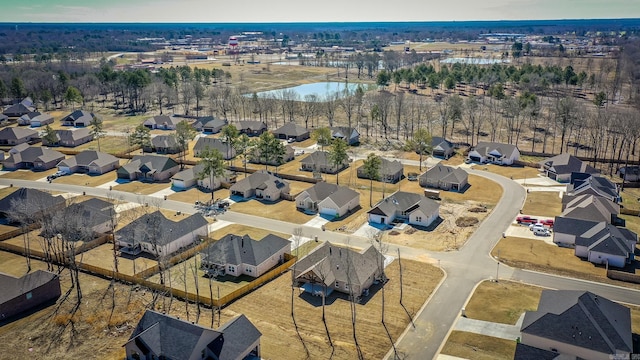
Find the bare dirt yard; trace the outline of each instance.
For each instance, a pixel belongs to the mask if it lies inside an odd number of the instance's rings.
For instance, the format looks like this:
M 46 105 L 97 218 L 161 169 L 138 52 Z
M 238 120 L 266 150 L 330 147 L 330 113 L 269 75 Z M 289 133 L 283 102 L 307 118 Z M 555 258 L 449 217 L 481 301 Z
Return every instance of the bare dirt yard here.
M 484 170 L 504 176 L 508 178 L 517 179 L 525 179 L 536 178 L 540 172 L 537 169 L 529 167 L 512 165 L 514 166 L 502 166 L 490 164 L 482 165 L 477 165 L 473 166 L 474 169 L 479 170 Z
M 233 303 L 222 311 L 222 322 L 238 314 L 245 314 L 258 328 L 262 334 L 262 356 L 267 359 L 283 359 L 327 358 L 331 351 L 321 319 L 322 314 L 321 299 L 300 294 L 296 288 L 294 295 L 295 316 L 301 336 L 310 353 L 308 358 L 301 341 L 297 335 L 290 315 L 291 301 L 291 277 L 285 273 L 280 277 Z M 357 319 L 357 338 L 366 359 L 381 359 L 392 346 L 380 322 L 382 293 L 377 288 L 364 303 L 356 305 Z M 414 315 L 434 289 L 442 275 L 441 271 L 436 267 L 416 262 L 403 260 L 403 301 L 410 314 Z M 326 310 L 329 332 L 336 347 L 333 359 L 352 359 L 357 357 L 352 334 L 351 319 L 349 302 L 343 298 L 336 298 L 332 295 L 327 300 Z M 397 260 L 386 268 L 386 273 L 390 280 L 385 286 L 385 320 L 392 337 L 395 341 L 409 323 L 408 315 L 399 304 L 399 268 Z
M 20 169 L 8 172 L 4 174 L 0 175 L 0 177 L 7 179 L 12 179 L 29 180 L 33 181 L 42 179 L 46 179 L 46 177 L 53 174 L 58 171 L 57 168 L 54 168 L 49 170 L 43 171 L 35 171 Z

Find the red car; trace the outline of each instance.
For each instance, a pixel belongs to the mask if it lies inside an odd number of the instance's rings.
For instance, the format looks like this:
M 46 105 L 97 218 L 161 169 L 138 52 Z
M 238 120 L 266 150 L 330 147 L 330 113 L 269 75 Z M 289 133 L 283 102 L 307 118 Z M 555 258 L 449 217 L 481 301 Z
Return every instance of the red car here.
M 548 219 L 544 220 L 540 220 L 539 222 L 548 227 L 553 228 L 554 224 L 554 220 L 552 219 Z
M 538 220 L 539 219 L 528 216 L 520 216 L 516 218 L 517 223 L 520 224 L 534 224 L 538 222 Z

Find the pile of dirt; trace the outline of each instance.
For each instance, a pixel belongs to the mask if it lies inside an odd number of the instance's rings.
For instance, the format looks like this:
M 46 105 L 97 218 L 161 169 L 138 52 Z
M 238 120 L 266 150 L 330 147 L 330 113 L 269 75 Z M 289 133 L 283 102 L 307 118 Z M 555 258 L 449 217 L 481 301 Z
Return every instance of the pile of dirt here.
M 394 236 L 398 235 L 401 233 L 395 230 L 394 230 L 390 232 L 389 231 L 389 235 Z
M 476 213 L 485 213 L 487 212 L 487 208 L 483 206 L 479 207 L 475 207 L 468 210 L 469 212 Z
M 411 227 L 409 227 L 404 233 L 408 235 L 410 235 L 416 232 L 417 230 L 415 228 Z
M 459 227 L 470 227 L 476 225 L 479 221 L 477 218 L 473 217 L 461 217 L 457 219 L 456 220 L 456 225 Z

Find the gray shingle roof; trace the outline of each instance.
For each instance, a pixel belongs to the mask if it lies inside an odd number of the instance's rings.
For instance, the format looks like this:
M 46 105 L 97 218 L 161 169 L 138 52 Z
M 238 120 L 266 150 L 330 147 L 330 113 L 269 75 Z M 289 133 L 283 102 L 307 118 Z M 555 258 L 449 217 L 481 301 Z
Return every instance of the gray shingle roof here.
M 166 218 L 159 210 L 155 212 L 141 216 L 116 232 L 116 236 L 128 240 L 133 239 L 133 242 L 151 242 L 155 241 L 158 246 L 166 245 L 187 234 L 208 224 L 207 220 L 201 214 L 195 214 L 176 222 Z M 155 238 L 155 240 L 148 239 L 151 237 Z
M 152 117 L 145 121 L 158 125 L 156 126 L 161 126 L 165 124 L 175 126 L 180 122 L 183 120 L 173 116 L 159 115 Z
M 56 130 L 56 134 L 57 138 L 61 141 L 68 141 L 73 142 L 83 138 L 91 136 L 91 128 L 86 128 L 64 129 Z
M 221 360 L 235 360 L 260 338 L 261 334 L 255 327 L 244 315 L 240 315 L 230 321 L 217 330 L 211 329 L 150 310 L 147 310 L 136 326 L 128 342 L 134 341 L 140 347 L 145 347 L 158 356 L 162 356 L 174 360 L 187 360 L 196 356 L 200 356 L 199 352 L 208 347 Z
M 36 189 L 26 188 L 21 188 L 1 199 L 0 200 L 0 212 L 5 213 L 9 212 L 12 207 L 12 202 L 23 202 L 30 206 L 33 206 L 33 212 L 35 212 L 62 204 L 66 201 L 61 195 L 55 196 L 48 193 Z
M 20 144 L 23 146 L 17 146 L 13 148 L 19 151 L 10 151 L 10 156 L 4 161 L 11 163 L 16 163 L 27 162 L 32 163 L 37 161 L 41 161 L 47 163 L 55 160 L 59 161 L 65 158 L 64 154 L 63 154 L 58 151 L 49 148 L 38 146 L 24 146 L 27 144 Z
M 394 175 L 399 172 L 402 172 L 404 169 L 403 165 L 400 161 L 396 160 L 389 160 L 385 158 L 381 158 L 380 175 L 383 176 L 387 176 Z M 360 173 L 364 171 L 364 165 L 362 165 L 356 169 L 360 176 Z
M 432 137 L 432 141 L 431 144 L 432 150 L 440 150 L 444 152 L 446 152 L 452 149 L 453 149 L 453 144 L 449 141 L 441 137 Z
M 283 134 L 288 137 L 295 137 L 310 133 L 308 129 L 293 122 L 288 122 L 282 126 L 272 132 L 275 134 Z
M 628 352 L 633 351 L 630 310 L 605 298 L 589 292 L 564 290 L 543 290 L 537 311 L 527 311 L 521 328 L 521 332 L 561 342 L 567 344 L 608 354 L 613 354 L 618 350 Z
M 289 184 L 289 182 L 273 175 L 265 170 L 261 170 L 256 172 L 241 180 L 236 182 L 230 189 L 232 191 L 237 191 L 244 192 L 251 189 L 260 189 L 258 188 L 266 189 L 267 187 L 271 187 L 282 188 Z
M 175 160 L 169 157 L 162 156 L 156 155 L 135 155 L 129 163 L 120 168 L 129 173 L 138 171 L 140 168 L 145 167 L 149 169 L 149 171 L 162 172 L 177 166 L 179 165 Z M 117 171 L 121 171 L 120 169 Z
M 442 181 L 448 183 L 458 184 L 464 182 L 468 180 L 468 173 L 462 169 L 458 168 L 455 168 L 438 163 L 438 164 L 433 167 L 424 173 L 420 176 L 421 178 L 426 177 L 433 180 L 438 181 Z
M 350 201 L 355 197 L 359 197 L 359 193 L 345 186 L 340 186 L 324 182 L 319 182 L 305 190 L 313 202 L 319 203 L 327 198 L 331 198 L 331 200 L 339 206 L 342 206 Z
M 562 216 L 586 220 L 611 222 L 612 218 L 611 217 L 620 213 L 620 206 L 605 198 L 598 196 L 589 194 L 585 194 L 567 198 L 571 200 L 563 205 L 563 211 Z
M 177 139 L 175 135 L 161 135 L 153 137 L 152 136 L 151 143 L 155 148 L 176 148 L 178 147 L 178 143 Z
M 76 164 L 80 166 L 88 166 L 93 163 L 99 166 L 103 166 L 107 164 L 114 163 L 118 163 L 120 159 L 110 154 L 106 153 L 92 150 L 86 150 L 79 153 L 72 158 L 61 161 L 62 164 L 71 165 L 73 161 Z
M 517 149 L 516 145 L 502 143 L 492 142 L 480 142 L 475 146 L 474 150 L 480 154 L 484 156 L 488 155 L 491 152 L 496 151 L 504 156 L 508 156 L 512 154 L 515 149 Z
M 573 184 L 567 189 L 567 194 L 577 194 L 581 193 L 585 191 L 592 191 L 593 193 L 611 198 L 618 198 L 618 192 L 617 185 L 612 182 L 608 179 L 602 176 L 596 175 L 592 175 L 581 181 L 577 181 Z
M 582 161 L 576 157 L 566 153 L 558 155 L 539 162 L 541 164 L 546 168 L 547 168 L 554 173 L 561 175 L 568 175 L 573 172 L 590 173 L 597 173 L 598 171 L 587 163 Z
M 238 265 L 243 264 L 254 266 L 258 266 L 266 260 L 283 249 L 291 245 L 290 241 L 272 234 L 269 234 L 259 241 L 251 239 L 248 235 L 240 236 L 232 234 L 228 234 L 210 245 L 201 252 L 202 260 L 210 263 L 219 265 L 232 264 Z
M 517 343 L 515 352 L 514 356 L 514 360 L 576 360 L 575 356 L 571 357 L 558 354 L 558 353 L 536 348 L 532 346 L 526 345 L 522 343 Z
M 262 130 L 267 128 L 266 124 L 264 122 L 256 120 L 243 120 L 238 122 L 238 129 L 241 130 L 250 129 L 248 130 L 257 131 Z
M 0 130 L 0 140 L 17 140 L 21 139 L 37 137 L 38 134 L 37 131 L 31 129 L 15 127 L 7 127 Z
M 424 213 L 431 214 L 439 209 L 439 204 L 433 200 L 429 199 L 422 195 L 418 194 L 400 191 L 398 191 L 377 203 L 368 213 L 371 213 L 380 215 L 391 216 L 397 213 L 411 212 L 418 208 L 422 209 Z
M 2 304 L 21 295 L 25 294 L 51 281 L 57 281 L 58 277 L 56 274 L 41 270 L 36 270 L 18 278 L 14 277 L 8 274 L 0 273 L 0 287 L 3 291 L 0 291 L 0 304 Z
M 569 234 L 572 235 L 579 236 L 585 233 L 585 232 L 599 224 L 599 222 L 595 221 L 580 219 L 557 216 L 554 221 L 554 225 L 553 229 L 555 233 Z
M 627 256 L 634 250 L 629 248 L 627 241 L 633 241 L 637 239 L 637 235 L 632 231 L 625 229 L 621 231 L 622 229 L 614 226 L 605 222 L 600 222 L 575 238 L 575 244 L 578 246 L 583 246 L 587 247 L 589 251 L 594 251 L 619 256 Z
M 79 122 L 86 123 L 84 124 L 89 124 L 93 119 L 93 114 L 87 111 L 83 110 L 75 110 L 70 114 L 66 116 L 62 119 L 62 122 L 71 121 L 75 122 L 73 123 Z
M 364 285 L 370 277 L 379 272 L 380 267 L 384 262 L 384 256 L 372 245 L 361 251 L 357 251 L 349 248 L 336 246 L 329 242 L 325 242 L 296 263 L 295 274 L 297 278 L 306 273 L 312 271 L 323 276 L 325 280 L 325 284 L 329 285 L 336 281 L 349 282 L 353 284 Z

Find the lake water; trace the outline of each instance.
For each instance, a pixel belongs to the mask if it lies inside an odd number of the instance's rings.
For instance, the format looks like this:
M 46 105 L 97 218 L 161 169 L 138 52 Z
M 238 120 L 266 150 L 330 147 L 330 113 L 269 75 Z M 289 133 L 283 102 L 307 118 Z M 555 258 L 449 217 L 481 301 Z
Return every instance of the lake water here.
M 280 98 L 283 90 L 291 90 L 298 94 L 300 101 L 304 101 L 305 96 L 313 94 L 317 95 L 321 100 L 331 94 L 337 93 L 339 98 L 343 97 L 347 85 L 343 82 L 317 82 L 319 83 L 306 84 L 288 88 L 257 92 L 257 97 L 265 97 L 272 96 L 276 98 Z M 354 92 L 357 88 L 358 84 L 354 83 L 348 83 L 349 92 Z M 252 94 L 247 94 L 247 96 L 252 96 Z
M 465 57 L 467 58 L 455 57 L 453 58 L 448 58 L 440 61 L 441 63 L 450 64 L 456 63 L 471 64 L 484 65 L 499 64 L 510 63 L 510 60 L 506 59 L 485 58 Z

